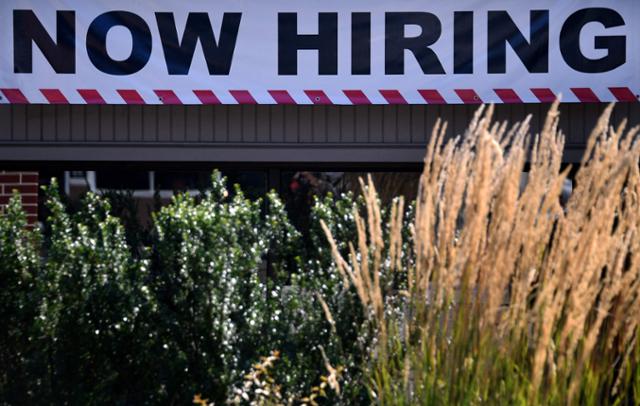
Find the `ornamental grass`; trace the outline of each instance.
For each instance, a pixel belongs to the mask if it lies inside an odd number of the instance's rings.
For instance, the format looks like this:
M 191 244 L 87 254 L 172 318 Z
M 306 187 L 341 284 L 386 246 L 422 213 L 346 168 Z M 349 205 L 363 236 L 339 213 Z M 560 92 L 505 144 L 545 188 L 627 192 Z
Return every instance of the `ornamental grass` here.
M 394 200 L 388 222 L 383 221 L 375 187 L 371 181 L 362 184 L 366 213 L 355 213 L 358 240 L 350 242 L 347 256 L 341 253 L 329 230 L 325 227 L 340 276 L 355 289 L 364 310 L 376 328 L 377 339 L 365 369 L 371 402 L 382 405 L 499 404 L 563 405 L 638 404 L 640 400 L 640 349 L 638 341 L 640 314 L 640 188 L 638 128 L 627 130 L 625 122 L 614 128 L 609 125 L 613 105 L 605 111 L 591 135 L 568 202 L 561 204 L 561 193 L 571 168 L 561 169 L 564 137 L 558 127 L 558 103 L 552 106 L 541 134 L 530 137 L 529 120 L 510 126 L 492 121 L 493 107 L 480 108 L 463 136 L 445 141 L 446 124 L 436 124 L 426 153 L 409 240 L 409 249 L 403 251 L 403 200 Z M 396 273 L 406 280 L 406 288 L 396 291 L 380 280 Z M 527 160 L 530 164 L 526 185 L 520 183 Z

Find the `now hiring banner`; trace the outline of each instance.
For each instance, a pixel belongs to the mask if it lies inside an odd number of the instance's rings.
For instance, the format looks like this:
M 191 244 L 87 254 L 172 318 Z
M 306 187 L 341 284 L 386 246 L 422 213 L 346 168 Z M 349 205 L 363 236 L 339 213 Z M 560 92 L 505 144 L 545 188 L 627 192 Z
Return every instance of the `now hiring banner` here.
M 3 0 L 0 5 L 0 103 L 145 104 L 366 104 L 548 103 L 560 96 L 567 102 L 637 102 L 640 91 L 640 0 L 539 0 L 532 2 L 508 0 L 349 0 L 296 1 L 184 0 Z

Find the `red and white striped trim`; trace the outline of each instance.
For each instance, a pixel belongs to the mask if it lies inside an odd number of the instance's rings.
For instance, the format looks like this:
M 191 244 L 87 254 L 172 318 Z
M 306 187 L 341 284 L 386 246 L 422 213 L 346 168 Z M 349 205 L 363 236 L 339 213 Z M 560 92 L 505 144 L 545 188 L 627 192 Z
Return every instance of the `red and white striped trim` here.
M 28 104 L 29 102 L 28 100 L 22 92 L 18 89 L 0 89 L 9 102 L 9 103 L 16 104 Z
M 474 89 L 455 89 L 455 91 L 458 96 L 464 104 L 482 104 L 483 102 L 479 96 Z
M 343 92 L 352 104 L 357 105 L 367 105 L 371 104 L 371 102 L 364 92 L 360 90 L 344 90 Z
M 76 89 L 71 91 L 53 88 L 25 91 L 15 88 L 0 88 L 0 102 L 14 104 L 128 104 L 132 105 L 153 104 L 166 104 L 170 105 L 193 104 L 215 105 L 220 104 L 277 104 L 284 105 L 307 104 L 323 105 L 420 104 L 466 104 L 499 103 L 511 104 L 528 103 L 551 103 L 562 93 L 564 102 L 592 103 L 611 102 L 638 102 L 640 96 L 629 87 L 601 87 L 597 89 L 586 87 L 568 87 L 564 89 L 536 88 L 521 89 L 505 88 L 487 89 L 481 90 L 465 88 L 445 90 L 441 89 L 418 89 L 412 90 L 384 89 L 376 90 L 346 89 L 339 91 L 328 91 L 320 89 L 310 89 L 298 91 L 279 89 L 253 91 L 241 89 L 224 91 L 216 91 L 209 89 L 195 89 L 189 92 L 166 89 L 117 89 L 109 91 L 103 91 L 96 89 Z
M 291 96 L 288 91 L 284 90 L 268 90 L 269 93 L 276 103 L 276 104 L 289 105 L 297 104 L 296 102 Z
M 595 93 L 594 93 L 592 89 L 588 88 L 571 88 L 572 93 L 573 92 L 580 102 L 585 103 L 597 103 L 601 101 Z
M 133 105 L 146 104 L 144 100 L 140 95 L 137 90 L 131 89 L 120 89 L 116 91 L 122 98 L 126 104 Z
M 212 105 L 221 104 L 220 100 L 217 97 L 211 90 L 194 90 L 193 92 L 200 101 L 203 104 L 207 105 L 211 104 Z
M 439 91 L 434 89 L 423 89 L 418 91 L 420 94 L 428 104 L 446 104 L 446 100 L 444 99 Z
M 333 104 L 331 100 L 327 96 L 324 91 L 320 90 L 305 90 L 304 93 L 306 94 L 313 104 L 320 105 L 328 105 Z
M 181 100 L 178 97 L 172 90 L 154 90 L 154 92 L 158 97 L 160 101 L 164 104 L 172 104 L 177 105 L 182 104 Z
M 513 89 L 494 89 L 494 91 L 502 101 L 503 103 L 508 104 L 517 104 L 522 103 L 522 100 L 518 95 Z
M 78 89 L 78 93 L 80 94 L 87 104 L 106 104 L 105 100 L 103 98 L 97 90 L 93 89 Z
M 69 102 L 62 92 L 58 89 L 40 89 L 41 92 L 50 104 L 69 104 Z
M 398 90 L 380 90 L 380 94 L 384 97 L 388 104 L 408 104 L 406 100 Z
M 245 90 L 231 90 L 230 93 L 238 103 L 239 104 L 258 104 L 254 98 L 249 91 Z
M 550 103 L 554 102 L 557 98 L 557 97 L 553 92 L 551 89 L 545 88 L 535 88 L 531 89 L 531 91 L 537 98 L 541 103 Z
M 628 87 L 610 87 L 609 89 L 615 98 L 620 102 L 638 102 L 638 96 L 633 93 Z

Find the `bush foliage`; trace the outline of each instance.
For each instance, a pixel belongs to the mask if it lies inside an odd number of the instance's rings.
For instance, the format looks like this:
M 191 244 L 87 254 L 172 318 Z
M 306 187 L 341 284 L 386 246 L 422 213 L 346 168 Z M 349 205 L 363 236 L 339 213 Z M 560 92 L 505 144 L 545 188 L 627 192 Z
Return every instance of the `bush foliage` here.
M 346 194 L 316 198 L 306 230 L 297 230 L 290 222 L 283 203 L 273 191 L 262 200 L 248 200 L 239 188 L 229 191 L 224 178 L 214 171 L 211 189 L 197 196 L 181 194 L 154 213 L 149 234 L 113 214 L 114 196 L 87 195 L 76 212 L 65 206 L 54 181 L 45 191 L 49 216 L 43 232 L 28 226 L 17 194 L 0 217 L 0 389 L 0 404 L 225 404 L 286 405 L 293 404 L 637 404 L 640 400 L 640 238 L 640 180 L 637 130 L 609 127 L 609 109 L 593 133 L 585 159 L 576 177 L 577 187 L 565 207 L 559 200 L 567 172 L 559 170 L 564 140 L 557 130 L 557 109 L 553 107 L 541 135 L 530 140 L 527 121 L 511 127 L 492 124 L 491 110 L 479 112 L 463 137 L 445 142 L 439 123 L 432 134 L 416 202 L 406 204 L 401 196 L 383 205 L 372 182 L 361 182 L 362 195 Z M 531 164 L 528 183 L 521 189 L 520 176 L 528 159 Z
M 318 200 L 313 208 L 314 227 L 303 237 L 290 223 L 283 204 L 273 191 L 264 200 L 250 201 L 237 186 L 231 194 L 219 172 L 212 174 L 212 188 L 198 198 L 181 193 L 153 215 L 152 231 L 139 239 L 128 236 L 120 219 L 113 216 L 109 198 L 89 193 L 73 214 L 64 204 L 55 181 L 45 189 L 48 214 L 45 236 L 37 229 L 29 228 L 17 194 L 0 220 L 0 277 L 2 281 L 1 317 L 5 327 L 0 336 L 0 403 L 20 403 L 37 399 L 46 403 L 97 404 L 188 404 L 195 393 L 203 393 L 218 405 L 233 396 L 232 388 L 239 385 L 260 356 L 279 350 L 278 367 L 271 372 L 288 396 L 302 398 L 326 372 L 323 351 L 332 364 L 351 367 L 343 376 L 345 383 L 355 380 L 367 345 L 357 334 L 364 320 L 352 291 L 338 280 L 332 268 L 331 254 L 318 221 L 341 219 L 347 228 L 340 235 L 348 239 L 355 234 L 355 228 L 348 225 L 353 207 L 358 205 L 352 195 Z M 333 334 L 337 329 L 327 319 L 319 300 L 336 309 L 334 321 L 344 334 Z M 356 386 L 352 396 L 364 396 L 365 392 Z

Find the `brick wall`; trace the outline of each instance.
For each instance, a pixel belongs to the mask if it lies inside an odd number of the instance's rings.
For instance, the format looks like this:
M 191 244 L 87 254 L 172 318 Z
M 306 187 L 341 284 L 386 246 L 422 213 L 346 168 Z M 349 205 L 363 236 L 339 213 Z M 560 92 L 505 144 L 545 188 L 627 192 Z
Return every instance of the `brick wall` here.
M 12 195 L 15 189 L 20 193 L 24 210 L 27 214 L 29 222 L 33 224 L 37 221 L 38 195 L 38 172 L 0 171 L 0 210 L 3 210 Z

